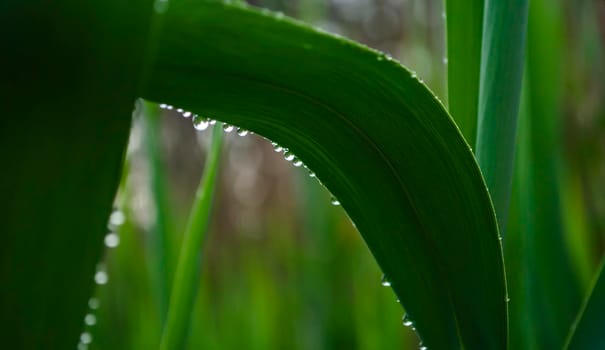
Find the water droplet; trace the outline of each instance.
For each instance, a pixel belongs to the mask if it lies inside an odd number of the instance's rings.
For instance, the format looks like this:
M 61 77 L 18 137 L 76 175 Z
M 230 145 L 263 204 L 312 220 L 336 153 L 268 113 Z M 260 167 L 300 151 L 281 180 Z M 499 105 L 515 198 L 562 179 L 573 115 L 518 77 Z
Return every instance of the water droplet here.
M 94 277 L 95 283 L 99 285 L 103 285 L 107 283 L 108 281 L 108 276 L 106 272 L 102 270 L 100 270 L 96 272 Z
M 443 57 L 442 62 L 447 65 L 448 63 L 448 58 L 447 57 Z
M 238 128 L 237 130 L 237 134 L 242 137 L 248 135 L 249 131 L 242 128 Z
M 286 151 L 284 154 L 284 156 L 285 160 L 290 161 L 294 160 L 295 156 L 294 154 L 289 151 Z
M 229 133 L 233 131 L 234 130 L 234 126 L 224 123 L 223 126 L 223 128 L 224 132 Z
M 505 300 L 507 303 L 510 302 L 510 297 L 506 296 Z
M 274 147 L 274 151 L 278 153 L 282 152 L 285 149 L 277 144 L 278 143 L 272 142 L 272 146 Z
M 387 279 L 385 274 L 383 274 L 381 280 L 381 282 L 382 286 L 389 287 L 391 286 L 391 284 Z
M 331 199 L 331 204 L 335 206 L 339 206 L 340 205 L 340 201 L 337 198 L 333 197 Z
M 166 109 L 168 110 L 172 110 L 174 107 L 171 105 L 166 105 Z
M 121 226 L 125 223 L 126 217 L 124 213 L 120 210 L 117 209 L 112 212 L 110 216 L 109 221 L 110 226 L 117 227 Z
M 210 119 L 209 122 L 210 125 L 215 125 L 217 121 L 212 119 Z
M 88 302 L 88 305 L 90 309 L 94 310 L 98 309 L 100 304 L 98 299 L 93 297 L 94 298 L 90 298 Z
M 167 106 L 169 105 L 165 104 L 159 104 L 159 108 L 162 109 L 167 109 Z
M 93 326 L 97 323 L 97 319 L 95 315 L 91 313 L 87 313 L 84 319 L 85 324 L 89 326 Z
M 301 167 L 303 164 L 303 162 L 299 159 L 296 157 L 292 160 L 292 164 L 296 167 Z
M 178 108 L 176 111 L 179 113 L 183 113 L 185 111 L 181 108 Z
M 83 344 L 90 344 L 92 341 L 92 335 L 88 332 L 83 332 L 80 336 L 80 342 Z
M 114 248 L 118 246 L 120 241 L 119 235 L 113 232 L 110 232 L 105 236 L 104 241 L 105 245 L 109 248 Z
M 312 171 L 309 170 L 309 177 L 314 178 L 316 177 L 316 174 Z
M 188 111 L 185 111 L 182 115 L 184 116 L 182 117 L 189 118 L 192 114 L 192 113 Z
M 408 327 L 409 327 L 413 326 L 413 322 L 409 317 L 407 313 L 403 315 L 402 322 L 403 326 Z
M 419 350 L 427 350 L 428 348 L 426 346 L 422 345 L 420 345 Z
M 411 72 L 411 77 L 417 79 L 417 75 L 416 72 Z
M 445 19 L 446 17 L 446 13 L 444 10 L 442 13 L 442 18 Z
M 198 115 L 194 115 L 196 116 L 193 116 L 192 121 L 194 128 L 199 131 L 202 131 L 207 129 L 209 125 L 209 123 L 208 119 Z

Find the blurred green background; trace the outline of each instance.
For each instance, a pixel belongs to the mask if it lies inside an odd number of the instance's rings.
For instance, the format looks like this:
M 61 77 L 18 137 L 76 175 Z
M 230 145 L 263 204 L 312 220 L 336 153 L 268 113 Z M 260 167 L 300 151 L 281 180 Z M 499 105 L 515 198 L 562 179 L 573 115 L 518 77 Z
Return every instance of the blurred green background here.
M 210 231 L 203 252 L 200 286 L 189 334 L 188 349 L 417 349 L 418 337 L 400 322 L 404 312 L 390 288 L 381 286 L 381 272 L 342 208 L 330 204 L 330 194 L 303 168 L 295 168 L 274 150 L 270 142 L 256 135 L 239 136 L 231 131 L 224 147 Z M 89 313 L 84 320 L 80 349 L 157 349 L 178 251 L 195 190 L 202 173 L 210 131 L 196 131 L 188 120 L 172 109 L 157 113 L 136 113 L 122 181 L 108 229 L 107 248 L 94 279 L 98 285 L 89 305 Z M 561 40 L 564 67 L 561 109 L 562 209 L 570 251 L 585 289 L 605 249 L 605 36 L 605 2 L 594 0 L 564 0 L 564 34 Z M 418 73 L 428 86 L 446 102 L 446 70 L 443 4 L 441 0 L 252 0 L 253 5 L 272 9 L 387 52 Z

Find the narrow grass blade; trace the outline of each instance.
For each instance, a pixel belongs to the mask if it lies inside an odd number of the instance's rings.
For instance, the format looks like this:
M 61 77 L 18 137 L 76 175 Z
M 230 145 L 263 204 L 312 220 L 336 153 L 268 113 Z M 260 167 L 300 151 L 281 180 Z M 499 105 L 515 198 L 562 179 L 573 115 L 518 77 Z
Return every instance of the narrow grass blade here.
M 605 348 L 605 337 L 603 333 L 605 326 L 605 275 L 603 272 L 603 262 L 596 275 L 591 289 L 578 316 L 569 333 L 565 348 L 570 350 L 581 349 L 601 349 Z
M 499 1 L 489 0 L 485 3 L 482 46 L 477 134 L 475 152 L 495 208 L 501 234 L 505 233 L 512 179 L 515 139 L 521 87 L 521 81 L 524 62 L 528 5 L 528 0 Z
M 447 43 L 448 106 L 449 111 L 469 145 L 474 145 L 476 136 L 479 94 L 479 82 L 480 68 L 484 4 L 485 0 L 445 0 L 446 9 Z
M 171 232 L 171 215 L 169 210 L 167 181 L 161 151 L 161 122 L 159 108 L 156 104 L 143 101 L 144 133 L 150 177 L 150 184 L 155 212 L 153 225 L 151 228 L 150 245 L 152 273 L 161 322 L 163 324 L 166 316 L 173 272 L 173 242 Z
M 198 287 L 201 251 L 208 228 L 219 164 L 223 136 L 221 126 L 217 125 L 213 129 L 211 145 L 208 154 L 203 177 L 199 185 L 183 241 L 180 253 L 171 295 L 167 319 L 163 332 L 160 348 L 166 350 L 183 348 L 189 328 L 189 324 Z
M 263 14 L 245 7 L 212 1 L 172 1 L 164 19 L 164 27 L 144 97 L 152 101 L 167 103 L 249 129 L 286 147 L 308 166 L 341 203 L 358 228 L 415 325 L 426 346 L 430 348 L 506 349 L 506 292 L 501 251 L 493 209 L 473 155 L 456 126 L 432 93 L 400 65 L 383 55 L 343 39 L 327 35 L 280 16 Z

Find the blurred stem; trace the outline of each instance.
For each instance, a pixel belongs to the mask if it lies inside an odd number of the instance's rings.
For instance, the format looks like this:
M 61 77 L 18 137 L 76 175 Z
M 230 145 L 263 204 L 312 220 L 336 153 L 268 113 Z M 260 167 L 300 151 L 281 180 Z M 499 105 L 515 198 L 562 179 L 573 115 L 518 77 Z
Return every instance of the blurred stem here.
M 151 238 L 150 242 L 152 255 L 151 259 L 152 273 L 152 279 L 155 283 L 157 301 L 161 325 L 165 320 L 168 304 L 168 298 L 170 294 L 170 283 L 173 271 L 173 248 L 170 231 L 170 215 L 168 197 L 167 181 L 162 158 L 161 143 L 161 124 L 160 113 L 158 105 L 144 101 L 143 105 L 144 117 L 144 139 L 147 152 L 150 176 L 150 183 L 155 215 L 153 225 L 151 229 Z
M 219 163 L 219 157 L 221 152 L 223 135 L 221 126 L 217 124 L 213 129 L 212 140 L 205 166 L 204 174 L 197 190 L 196 196 L 184 236 L 174 280 L 171 294 L 167 320 L 163 332 L 160 349 L 165 350 L 182 349 L 185 343 L 196 293 L 198 287 L 201 253 L 202 247 L 208 228 Z
M 534 224 L 532 230 L 527 230 L 526 234 L 529 247 L 529 267 L 532 272 L 532 279 L 529 288 L 532 294 L 531 310 L 536 325 L 532 328 L 539 348 L 550 349 L 561 348 L 565 340 L 565 336 L 576 315 L 582 299 L 578 281 L 577 268 L 577 261 L 570 258 L 570 247 L 565 237 L 560 188 L 562 163 L 560 158 L 561 150 L 560 124 L 562 116 L 563 86 L 565 65 L 561 57 L 564 45 L 563 17 L 560 1 L 532 0 L 530 4 L 530 19 L 528 29 L 527 69 L 529 106 L 529 152 L 531 152 L 531 162 L 523 165 L 531 172 L 532 189 L 529 195 L 533 205 L 532 217 Z M 570 203 L 563 203 L 567 212 Z
M 482 43 L 476 150 L 477 159 L 488 187 L 497 217 L 501 236 L 505 234 L 511 188 L 517 121 L 520 98 L 522 74 L 524 62 L 528 9 L 528 0 L 515 0 L 505 1 L 487 0 L 485 4 Z

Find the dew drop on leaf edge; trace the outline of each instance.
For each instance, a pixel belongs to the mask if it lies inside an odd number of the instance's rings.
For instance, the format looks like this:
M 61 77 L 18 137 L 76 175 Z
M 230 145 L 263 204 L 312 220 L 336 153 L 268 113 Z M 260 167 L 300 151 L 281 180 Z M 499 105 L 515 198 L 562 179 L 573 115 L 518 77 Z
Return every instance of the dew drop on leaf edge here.
M 194 115 L 192 118 L 192 123 L 195 129 L 199 131 L 202 131 L 207 129 L 209 125 L 209 121 L 208 119 L 198 115 Z
M 409 317 L 407 313 L 402 317 L 402 322 L 403 326 L 408 327 L 414 326 L 412 321 Z
M 385 274 L 383 274 L 381 280 L 381 285 L 386 287 L 390 287 L 391 285 L 391 284 L 387 279 Z

